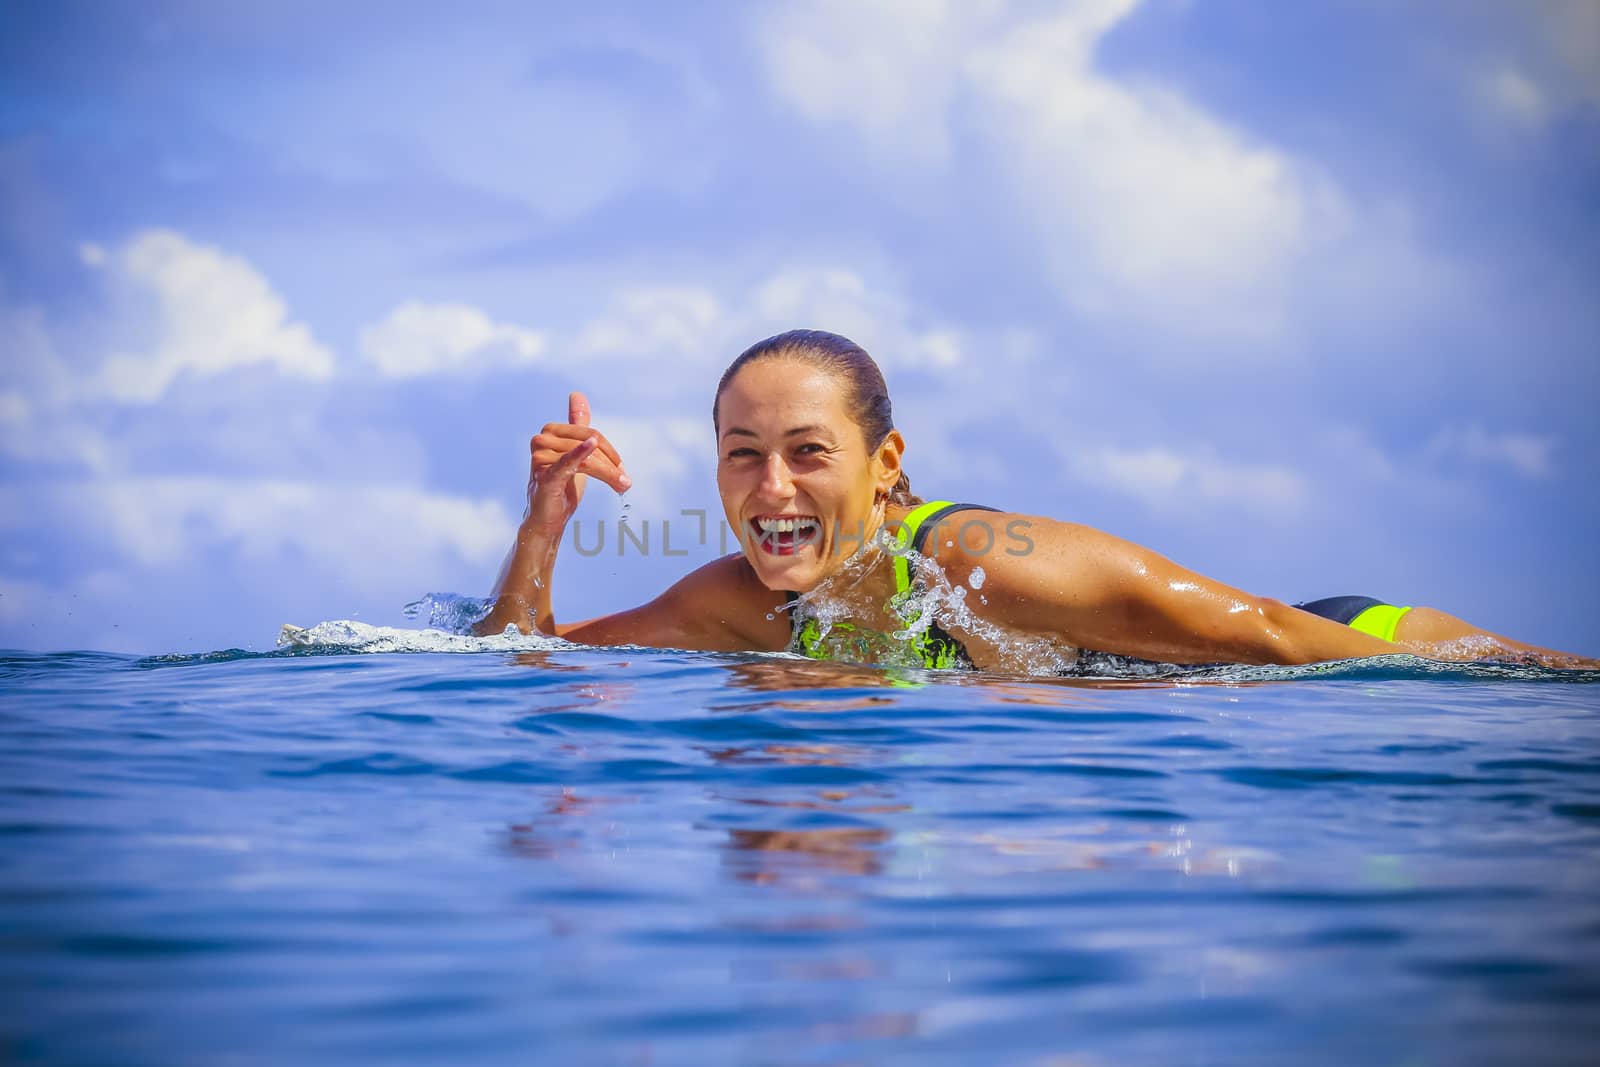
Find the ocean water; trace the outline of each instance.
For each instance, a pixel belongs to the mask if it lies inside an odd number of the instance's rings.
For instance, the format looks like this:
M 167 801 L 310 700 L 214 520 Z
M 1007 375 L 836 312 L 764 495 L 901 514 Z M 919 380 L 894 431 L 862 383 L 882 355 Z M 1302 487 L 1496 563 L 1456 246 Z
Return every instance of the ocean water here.
M 139 659 L 99 654 L 7 654 L 0 658 L 0 1062 L 79 1064 L 987 1064 L 1593 1064 L 1600 1033 L 1600 675 L 1489 667 L 1434 668 L 1398 657 L 1314 670 L 1241 669 L 1163 680 L 1030 679 L 856 667 L 773 656 L 575 648 L 557 642 L 352 631 L 314 635 L 281 652 Z

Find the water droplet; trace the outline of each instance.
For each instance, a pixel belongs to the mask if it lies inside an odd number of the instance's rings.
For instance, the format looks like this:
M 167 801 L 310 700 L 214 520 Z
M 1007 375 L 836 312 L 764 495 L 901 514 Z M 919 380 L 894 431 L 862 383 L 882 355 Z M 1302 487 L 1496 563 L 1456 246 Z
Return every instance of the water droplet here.
M 770 621 L 775 619 L 775 614 L 771 612 L 766 614 L 766 620 Z
M 986 574 L 983 568 L 980 566 L 974 568 L 969 576 L 968 581 L 971 588 L 975 590 L 981 589 L 986 579 Z

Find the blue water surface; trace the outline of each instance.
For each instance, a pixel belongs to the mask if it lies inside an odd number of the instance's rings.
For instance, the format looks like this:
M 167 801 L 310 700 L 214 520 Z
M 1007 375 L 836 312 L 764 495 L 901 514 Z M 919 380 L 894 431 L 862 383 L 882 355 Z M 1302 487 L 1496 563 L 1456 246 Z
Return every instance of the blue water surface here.
M 768 657 L 616 649 L 374 655 L 313 648 L 278 654 L 136 659 L 90 653 L 0 656 L 0 1062 L 77 1064 L 480 1063 L 619 1064 L 1592 1064 L 1600 1019 L 1600 676 L 1507 668 L 1445 668 L 1378 660 L 1324 671 L 1234 671 L 1181 680 L 1045 680 L 884 670 Z

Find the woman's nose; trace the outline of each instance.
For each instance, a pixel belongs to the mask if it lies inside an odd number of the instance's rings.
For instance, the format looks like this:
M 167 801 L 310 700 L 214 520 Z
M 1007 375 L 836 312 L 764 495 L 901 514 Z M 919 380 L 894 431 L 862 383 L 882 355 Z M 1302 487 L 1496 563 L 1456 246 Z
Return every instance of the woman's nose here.
M 781 455 L 774 453 L 767 458 L 764 468 L 760 488 L 764 495 L 782 498 L 792 494 L 792 477 L 788 466 Z

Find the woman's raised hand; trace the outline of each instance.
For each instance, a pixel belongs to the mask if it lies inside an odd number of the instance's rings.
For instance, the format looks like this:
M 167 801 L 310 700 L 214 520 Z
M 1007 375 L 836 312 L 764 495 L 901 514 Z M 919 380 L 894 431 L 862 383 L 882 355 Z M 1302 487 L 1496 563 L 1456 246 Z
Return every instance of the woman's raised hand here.
M 527 521 L 541 528 L 560 532 L 575 512 L 583 494 L 586 476 L 593 475 L 620 494 L 631 486 L 631 480 L 623 469 L 621 457 L 604 435 L 590 427 L 590 408 L 583 393 L 575 392 L 569 395 L 569 421 L 565 423 L 548 423 L 532 439 Z

